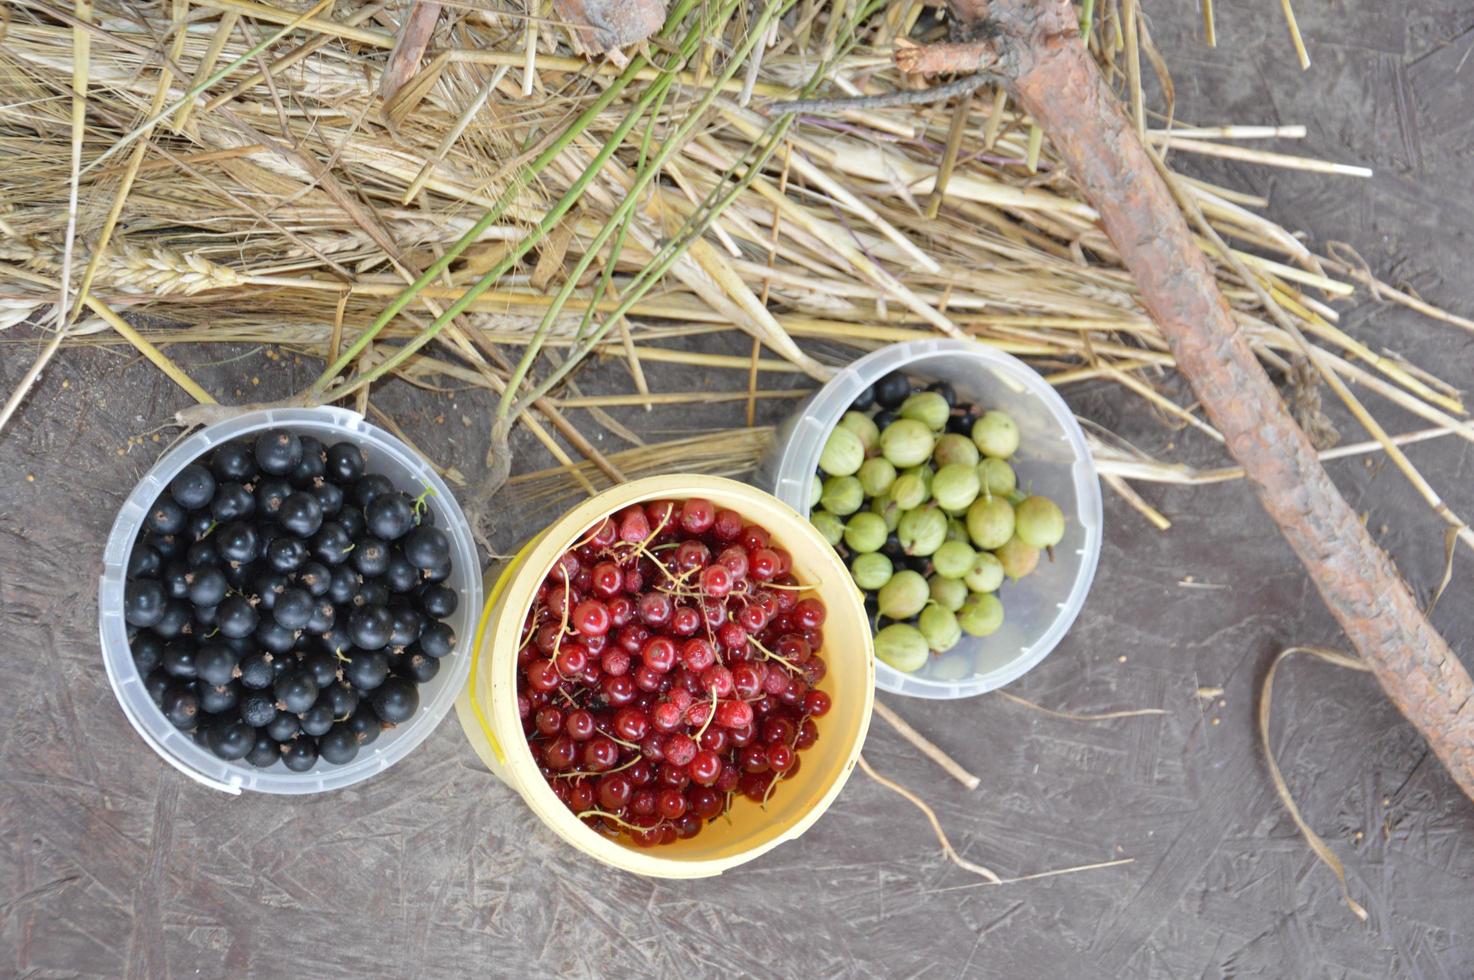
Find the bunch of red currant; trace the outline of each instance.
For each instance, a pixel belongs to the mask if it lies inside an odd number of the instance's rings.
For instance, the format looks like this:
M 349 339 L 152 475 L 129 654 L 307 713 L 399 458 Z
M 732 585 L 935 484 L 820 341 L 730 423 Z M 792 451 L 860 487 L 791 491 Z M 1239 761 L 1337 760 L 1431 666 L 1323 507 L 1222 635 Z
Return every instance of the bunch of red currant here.
M 518 658 L 518 707 L 534 758 L 557 796 L 594 829 L 645 847 L 694 837 L 706 822 L 727 812 L 736 794 L 765 803 L 777 782 L 798 772 L 800 756 L 820 735 L 813 720 L 830 711 L 830 697 L 815 687 L 828 670 L 821 656 L 825 608 L 818 599 L 800 597 L 804 588 L 791 576 L 791 555 L 773 543 L 767 531 L 703 498 L 632 505 L 601 521 L 560 557 L 540 585 L 526 618 Z

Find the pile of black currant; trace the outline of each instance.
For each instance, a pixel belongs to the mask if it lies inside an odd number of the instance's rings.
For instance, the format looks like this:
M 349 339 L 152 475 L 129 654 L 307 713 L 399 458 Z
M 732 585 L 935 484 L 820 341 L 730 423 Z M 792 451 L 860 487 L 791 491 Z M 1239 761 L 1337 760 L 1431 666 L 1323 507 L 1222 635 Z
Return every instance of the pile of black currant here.
M 327 447 L 311 436 L 273 428 L 248 441 L 226 443 L 185 467 L 151 506 L 128 560 L 124 609 L 132 657 L 149 693 L 166 718 L 222 759 L 305 772 L 319 762 L 347 764 L 385 728 L 407 721 L 419 710 L 418 685 L 432 679 L 457 640 L 445 619 L 456 610 L 457 592 L 443 584 L 452 571 L 449 540 L 422 496 L 410 498 L 383 475 L 366 473 L 363 452 L 346 441 Z

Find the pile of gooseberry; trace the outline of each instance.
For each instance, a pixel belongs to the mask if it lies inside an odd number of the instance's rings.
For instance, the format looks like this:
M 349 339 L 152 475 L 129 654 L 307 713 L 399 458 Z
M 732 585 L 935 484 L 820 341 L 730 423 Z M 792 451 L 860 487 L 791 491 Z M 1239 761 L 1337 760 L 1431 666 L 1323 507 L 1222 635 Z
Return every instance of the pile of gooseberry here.
M 585 823 L 607 836 L 647 847 L 695 837 L 705 824 L 726 814 L 738 796 L 766 804 L 778 782 L 799 772 L 802 753 L 820 737 L 814 720 L 831 710 L 830 696 L 816 687 L 828 670 L 821 654 L 826 607 L 792 576 L 792 558 L 764 529 L 704 498 L 635 504 L 599 521 L 559 557 L 540 584 L 523 625 L 518 657 L 518 708 L 533 757 L 554 793 Z

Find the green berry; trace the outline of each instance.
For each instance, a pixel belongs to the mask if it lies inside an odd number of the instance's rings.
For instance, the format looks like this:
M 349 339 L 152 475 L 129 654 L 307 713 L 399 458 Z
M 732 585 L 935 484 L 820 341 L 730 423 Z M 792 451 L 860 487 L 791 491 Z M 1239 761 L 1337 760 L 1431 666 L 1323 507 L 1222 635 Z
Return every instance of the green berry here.
M 912 418 L 899 418 L 881 433 L 880 444 L 882 455 L 899 469 L 916 466 L 926 461 L 931 455 L 935 445 L 935 435 L 925 423 Z M 857 460 L 855 467 L 861 465 Z
M 932 391 L 923 391 L 909 396 L 902 404 L 898 413 L 901 419 L 913 419 L 925 425 L 933 432 L 939 432 L 945 427 L 951 410 L 945 399 L 940 393 Z
M 1065 519 L 1061 510 L 1053 501 L 1041 496 L 1030 496 L 1016 506 L 1016 534 L 1025 544 L 1041 549 L 1053 547 L 1059 543 L 1065 532 Z
M 1013 536 L 1015 517 L 1012 505 L 1002 497 L 985 497 L 975 501 L 967 511 L 966 522 L 973 544 L 979 549 L 992 550 L 1000 547 Z
M 969 593 L 968 587 L 962 580 L 944 578 L 940 576 L 933 576 L 929 581 L 931 600 L 936 603 L 954 612 L 961 608 Z
M 928 481 L 919 472 L 907 472 L 898 476 L 890 487 L 890 496 L 903 511 L 913 510 L 929 500 L 930 492 Z
M 823 484 L 819 477 L 815 476 L 811 478 L 810 498 L 808 504 L 810 510 L 819 504 L 822 493 Z
M 835 515 L 824 510 L 811 512 L 810 521 L 831 546 L 836 546 L 841 542 L 845 528 L 843 520 Z
M 1025 543 L 1015 536 L 994 551 L 1005 573 L 1010 579 L 1018 580 L 1033 572 L 1037 566 L 1041 551 Z
M 978 464 L 978 472 L 984 493 L 995 495 L 1007 495 L 1013 492 L 1017 485 L 1017 476 L 1010 464 L 1001 459 L 987 458 Z
M 992 552 L 977 552 L 974 557 L 972 564 L 962 577 L 962 581 L 969 590 L 976 593 L 990 593 L 996 591 L 1002 584 L 1004 577 L 1004 568 L 1001 562 Z
M 924 507 L 904 513 L 898 525 L 897 534 L 903 548 L 908 555 L 925 556 L 933 554 L 945 541 L 948 521 L 945 513 L 933 507 Z
M 948 433 L 940 437 L 933 452 L 933 460 L 940 467 L 952 464 L 962 464 L 976 467 L 979 463 L 979 454 L 975 445 L 969 437 L 956 433 Z
M 859 437 L 864 449 L 867 453 L 875 449 L 878 443 L 880 432 L 874 421 L 870 416 L 858 411 L 849 411 L 844 414 L 839 423 L 839 427 L 847 429 Z
M 925 605 L 930 595 L 928 583 L 919 573 L 907 568 L 895 573 L 877 593 L 876 599 L 880 613 L 890 619 L 904 620 L 916 615 Z
M 872 499 L 870 506 L 870 511 L 882 517 L 886 525 L 888 533 L 895 530 L 904 511 L 895 503 L 891 495 L 886 493 Z
M 859 588 L 869 591 L 879 590 L 889 582 L 893 574 L 893 566 L 891 560 L 885 555 L 877 551 L 859 555 L 852 561 L 851 567 L 852 577 Z
M 1017 451 L 1020 441 L 1020 435 L 1016 424 L 1010 416 L 1002 411 L 988 411 L 974 423 L 971 435 L 974 442 L 983 455 L 1006 460 Z
M 865 448 L 859 436 L 847 428 L 837 427 L 829 436 L 821 453 L 819 464 L 820 469 L 831 476 L 848 476 L 857 472 L 865 458 Z
M 856 474 L 866 495 L 872 497 L 886 493 L 897 478 L 897 471 L 889 461 L 881 457 L 866 459 Z
M 956 517 L 952 517 L 948 522 L 947 541 L 960 541 L 966 543 L 970 543 L 970 537 L 967 531 L 965 521 Z
M 858 510 L 864 502 L 864 493 L 859 481 L 853 476 L 833 476 L 825 482 L 821 502 L 823 508 L 834 514 L 841 516 L 847 516 Z
M 978 474 L 974 465 L 955 463 L 944 466 L 938 470 L 932 481 L 932 497 L 942 508 L 950 512 L 963 512 L 977 499 L 981 487 Z
M 867 511 L 862 511 L 852 515 L 846 525 L 843 537 L 845 544 L 854 552 L 865 553 L 878 551 L 885 543 L 889 531 L 882 517 Z
M 994 594 L 974 594 L 969 596 L 957 614 L 957 619 L 961 628 L 971 635 L 980 637 L 987 636 L 995 632 L 1002 626 L 1004 619 L 1004 609 L 1002 604 Z
M 932 652 L 941 653 L 948 651 L 960 641 L 962 632 L 957 616 L 950 610 L 936 604 L 930 604 L 922 611 L 918 620 L 918 627 Z
M 874 639 L 875 654 L 882 662 L 901 672 L 911 673 L 926 665 L 930 655 L 930 649 L 925 638 L 917 628 L 904 623 L 896 623 L 888 626 L 877 633 Z
M 948 540 L 938 547 L 932 555 L 933 567 L 937 575 L 949 579 L 961 579 L 973 568 L 976 554 L 970 544 L 962 541 Z

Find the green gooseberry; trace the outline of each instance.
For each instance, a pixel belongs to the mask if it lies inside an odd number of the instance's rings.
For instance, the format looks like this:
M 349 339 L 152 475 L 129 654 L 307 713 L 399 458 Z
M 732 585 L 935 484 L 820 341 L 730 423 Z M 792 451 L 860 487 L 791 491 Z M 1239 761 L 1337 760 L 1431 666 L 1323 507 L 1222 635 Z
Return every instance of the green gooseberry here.
M 933 554 L 945 541 L 948 519 L 945 513 L 935 507 L 923 507 L 904 513 L 895 531 L 906 554 L 916 556 L 927 556 Z
M 957 615 L 952 611 L 936 604 L 929 604 L 921 613 L 918 620 L 918 627 L 932 652 L 941 653 L 948 651 L 960 641 L 962 632 Z
M 887 556 L 878 552 L 871 552 L 856 556 L 851 565 L 852 577 L 859 588 L 869 591 L 875 591 L 886 585 L 893 576 L 893 564 Z
M 810 521 L 831 547 L 839 545 L 842 539 L 845 528 L 844 521 L 836 515 L 821 509 L 811 513 Z
M 1012 505 L 1003 497 L 984 497 L 976 500 L 968 509 L 966 519 L 968 530 L 973 543 L 978 549 L 989 550 L 999 548 L 1013 536 L 1015 517 Z
M 865 458 L 865 447 L 859 436 L 848 428 L 838 427 L 832 431 L 827 439 L 820 456 L 819 467 L 825 473 L 831 476 L 848 476 L 857 472 Z
M 859 481 L 853 476 L 833 476 L 825 482 L 821 502 L 823 508 L 839 516 L 847 516 L 858 510 L 864 502 L 864 493 Z
M 866 460 L 856 474 L 866 495 L 870 497 L 875 497 L 887 492 L 897 477 L 897 472 L 892 463 L 882 457 L 874 457 Z
M 880 432 L 878 427 L 870 416 L 858 411 L 848 411 L 841 418 L 839 426 L 849 430 L 859 437 L 864 448 L 867 453 L 875 449 L 878 444 Z
M 1020 441 L 1019 429 L 1013 419 L 1002 411 L 993 410 L 985 413 L 974 424 L 971 434 L 973 441 L 984 456 L 1007 459 L 1017 451 Z
M 972 564 L 962 577 L 962 581 L 969 590 L 976 593 L 990 593 L 995 591 L 1002 585 L 1005 574 L 1003 564 L 992 552 L 977 552 L 974 556 Z
M 1029 545 L 1015 536 L 994 551 L 1006 575 L 1015 582 L 1033 572 L 1039 563 L 1040 550 Z
M 962 464 L 970 466 L 979 466 L 979 453 L 975 445 L 969 437 L 950 431 L 939 438 L 933 452 L 933 460 L 940 467 L 952 464 Z
M 961 579 L 974 567 L 976 553 L 970 544 L 962 541 L 948 540 L 938 547 L 932 555 L 933 567 L 937 575 L 949 579 Z
M 895 531 L 904 512 L 894 501 L 888 492 L 872 499 L 870 506 L 871 512 L 881 516 L 887 526 L 887 532 Z
M 1041 496 L 1030 496 L 1016 506 L 1016 534 L 1025 544 L 1041 549 L 1053 547 L 1061 541 L 1065 530 L 1065 519 L 1062 511 L 1052 500 Z
M 1004 607 L 996 595 L 989 593 L 979 594 L 975 593 L 969 596 L 957 614 L 957 620 L 961 628 L 971 635 L 979 637 L 987 636 L 995 632 L 1002 626 L 1004 619 Z
M 822 480 L 817 476 L 811 477 L 811 486 L 808 505 L 810 509 L 818 505 L 822 495 L 823 485 Z
M 963 580 L 945 578 L 938 575 L 932 577 L 929 581 L 931 600 L 936 603 L 954 612 L 960 608 L 968 596 L 969 590 Z
M 961 512 L 969 508 L 976 499 L 981 488 L 976 466 L 960 463 L 945 465 L 937 471 L 932 481 L 932 497 L 942 508 L 950 512 Z
M 937 438 L 926 424 L 913 418 L 898 418 L 882 431 L 880 439 L 881 454 L 899 469 L 916 466 L 926 461 L 931 455 Z M 861 462 L 857 461 L 854 466 L 857 470 Z
M 895 573 L 878 591 L 876 598 L 879 612 L 890 619 L 903 620 L 915 615 L 925 606 L 930 594 L 927 582 L 919 573 L 909 569 L 904 569 Z
M 874 648 L 877 658 L 892 668 L 905 673 L 911 673 L 925 666 L 930 656 L 930 649 L 926 639 L 917 628 L 905 623 L 894 623 L 879 631 L 874 638 Z
M 984 493 L 995 495 L 1007 495 L 1013 492 L 1017 485 L 1017 476 L 1011 465 L 1002 459 L 988 458 L 978 464 L 978 472 Z
M 884 518 L 868 511 L 862 511 L 852 515 L 846 525 L 843 537 L 845 544 L 854 552 L 865 553 L 878 551 L 884 544 L 889 533 Z
M 922 391 L 909 396 L 901 405 L 898 413 L 901 419 L 913 419 L 924 424 L 933 432 L 940 432 L 946 425 L 950 412 L 950 407 L 940 393 L 933 391 Z
M 891 485 L 890 496 L 903 511 L 908 511 L 919 507 L 929 499 L 930 493 L 928 482 L 923 475 L 914 471 L 900 474 Z
M 947 541 L 960 541 L 969 544 L 971 540 L 966 527 L 965 521 L 957 517 L 953 517 L 948 521 Z

